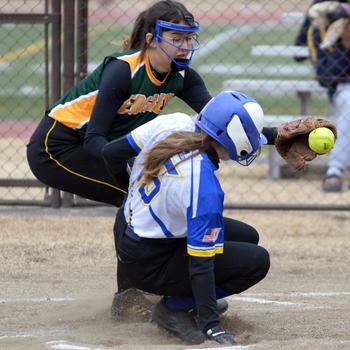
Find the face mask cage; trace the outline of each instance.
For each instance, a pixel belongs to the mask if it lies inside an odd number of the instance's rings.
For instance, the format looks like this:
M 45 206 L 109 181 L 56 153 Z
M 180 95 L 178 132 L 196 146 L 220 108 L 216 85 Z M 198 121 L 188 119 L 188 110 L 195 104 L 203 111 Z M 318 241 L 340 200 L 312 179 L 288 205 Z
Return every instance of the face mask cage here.
M 245 159 L 239 159 L 238 158 L 237 163 L 243 166 L 249 166 L 261 153 L 261 146 L 259 149 L 247 158 Z
M 155 28 L 155 40 L 158 46 L 172 62 L 175 67 L 181 69 L 187 68 L 190 64 L 192 60 L 195 51 L 199 49 L 199 44 L 197 32 L 201 29 L 199 23 L 192 20 L 188 22 L 192 25 L 182 25 L 170 22 L 163 21 L 161 20 L 157 20 Z M 191 48 L 184 47 L 180 46 L 183 45 L 185 41 L 189 42 L 187 38 L 182 38 L 177 42 L 173 40 L 165 39 L 162 35 L 162 30 L 165 29 L 171 31 L 193 34 L 190 40 Z M 175 59 L 170 56 L 159 43 L 163 41 L 174 47 L 188 52 L 186 59 Z

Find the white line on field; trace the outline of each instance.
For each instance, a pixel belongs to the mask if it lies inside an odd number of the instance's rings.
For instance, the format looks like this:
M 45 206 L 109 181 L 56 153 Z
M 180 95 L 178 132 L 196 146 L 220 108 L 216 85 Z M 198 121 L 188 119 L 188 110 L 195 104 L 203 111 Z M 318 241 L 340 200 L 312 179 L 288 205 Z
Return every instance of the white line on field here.
M 284 301 L 278 301 L 265 299 L 253 297 L 241 296 L 234 296 L 234 300 L 236 300 L 253 303 L 266 304 L 289 305 L 288 306 L 292 305 L 293 306 L 298 306 L 303 305 L 305 304 L 299 303 L 290 302 Z
M 218 350 L 216 349 L 225 350 L 235 350 L 248 349 L 254 347 L 255 347 L 254 343 L 253 345 L 237 345 L 226 347 L 220 347 L 220 346 L 213 348 L 187 348 L 184 350 Z
M 322 297 L 333 296 L 350 295 L 350 292 L 290 292 L 289 295 L 296 296 L 311 296 Z
M 9 303 L 28 302 L 35 302 L 33 303 L 42 302 L 57 302 L 72 301 L 76 300 L 75 298 L 67 297 L 48 297 L 44 298 L 40 298 L 22 299 L 6 299 L 0 300 L 0 303 Z
M 350 292 L 334 292 L 330 291 L 320 292 L 300 292 L 294 291 L 296 292 L 288 292 L 268 293 L 246 293 L 245 296 L 253 297 L 260 296 L 290 296 L 295 297 L 293 296 L 320 297 L 337 296 L 350 295 Z
M 0 336 L 0 340 L 10 338 L 28 338 L 39 337 L 39 336 L 34 334 L 30 334 L 22 333 L 24 334 L 8 335 Z
M 72 344 L 62 340 L 58 340 L 60 341 L 50 341 L 45 344 L 53 349 L 66 350 L 104 350 L 109 349 L 104 347 L 84 346 Z

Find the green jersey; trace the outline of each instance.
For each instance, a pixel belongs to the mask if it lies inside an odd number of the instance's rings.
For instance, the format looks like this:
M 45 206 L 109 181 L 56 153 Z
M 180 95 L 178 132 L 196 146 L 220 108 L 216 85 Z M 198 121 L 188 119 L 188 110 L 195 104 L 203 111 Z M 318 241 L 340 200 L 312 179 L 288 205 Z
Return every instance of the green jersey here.
M 117 59 L 125 62 L 129 65 L 130 71 L 130 81 L 119 81 L 116 75 L 115 80 L 116 88 L 121 84 L 128 84 L 129 89 L 127 98 L 122 102 L 115 114 L 110 130 L 107 135 L 108 139 L 113 139 L 124 135 L 139 126 L 155 118 L 165 107 L 172 98 L 183 90 L 184 84 L 185 71 L 175 72 L 169 72 L 162 81 L 158 80 L 153 73 L 149 61 L 148 50 L 142 59 L 140 50 L 131 52 L 117 53 L 106 57 L 102 63 L 88 76 L 67 92 L 59 101 L 54 104 L 48 112 L 48 115 L 66 126 L 74 129 L 84 136 L 92 113 L 98 92 L 102 73 L 105 66 L 111 59 Z

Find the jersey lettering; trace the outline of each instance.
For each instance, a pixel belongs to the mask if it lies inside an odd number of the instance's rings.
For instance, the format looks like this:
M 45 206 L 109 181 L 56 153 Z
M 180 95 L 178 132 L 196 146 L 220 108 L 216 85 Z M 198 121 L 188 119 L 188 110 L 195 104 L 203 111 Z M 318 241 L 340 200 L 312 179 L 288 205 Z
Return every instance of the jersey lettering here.
M 175 93 L 163 93 L 159 94 L 155 94 L 151 96 L 146 97 L 145 95 L 141 94 L 135 94 L 130 96 L 123 104 L 118 111 L 119 114 L 125 114 L 134 115 L 145 112 L 152 112 L 158 114 L 164 109 L 167 104 L 173 97 Z

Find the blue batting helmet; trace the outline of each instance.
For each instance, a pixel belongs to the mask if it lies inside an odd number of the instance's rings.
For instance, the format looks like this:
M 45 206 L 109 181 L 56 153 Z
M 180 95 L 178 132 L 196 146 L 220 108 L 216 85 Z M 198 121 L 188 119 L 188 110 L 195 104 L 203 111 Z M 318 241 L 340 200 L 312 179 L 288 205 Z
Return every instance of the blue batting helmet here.
M 255 159 L 262 144 L 268 143 L 265 136 L 261 134 L 263 126 L 263 112 L 259 104 L 251 97 L 238 91 L 225 91 L 218 94 L 210 100 L 198 115 L 195 122 L 197 126 L 222 145 L 228 152 L 231 159 L 248 165 Z

